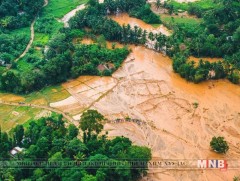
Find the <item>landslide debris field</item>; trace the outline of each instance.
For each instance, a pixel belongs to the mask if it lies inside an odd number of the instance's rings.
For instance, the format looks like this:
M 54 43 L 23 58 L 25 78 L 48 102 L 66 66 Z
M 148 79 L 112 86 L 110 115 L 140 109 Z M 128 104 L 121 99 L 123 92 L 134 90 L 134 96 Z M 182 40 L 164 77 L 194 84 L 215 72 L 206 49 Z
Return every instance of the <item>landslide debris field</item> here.
M 63 84 L 61 89 L 55 91 L 56 94 L 65 90 L 71 95 L 67 98 L 56 102 L 52 102 L 48 105 L 69 115 L 77 122 L 82 112 L 87 109 L 96 109 L 110 120 L 127 117 L 139 119 L 148 124 L 140 125 L 132 122 L 110 123 L 105 124 L 105 130 L 109 132 L 109 137 L 120 136 L 122 135 L 130 138 L 135 144 L 148 146 L 152 149 L 153 157 L 158 157 L 162 159 L 189 159 L 210 158 L 240 159 L 240 154 L 239 149 L 240 143 L 239 139 L 240 117 L 239 107 L 240 97 L 240 87 L 233 84 L 225 80 L 211 81 L 199 84 L 188 83 L 178 75 L 173 72 L 171 66 L 171 60 L 167 57 L 148 49 L 138 46 L 131 46 L 132 52 L 123 64 L 121 68 L 114 73 L 112 77 L 82 76 L 78 78 L 67 82 Z M 194 175 L 198 180 L 206 180 L 213 177 L 217 180 L 229 180 L 236 174 L 236 170 L 229 170 L 225 173 L 218 170 L 210 171 L 183 171 L 173 170 L 169 171 L 157 170 L 150 170 L 148 177 L 154 180 L 162 179 L 177 180 L 176 178 L 189 179 Z M 213 136 L 224 136 L 230 147 L 229 151 L 226 155 L 220 156 L 214 153 L 210 150 L 209 143 Z M 194 106 L 196 102 L 199 106 Z
M 134 122 L 109 122 L 105 124 L 104 130 L 109 132 L 109 138 L 122 135 L 131 139 L 135 144 L 147 146 L 151 148 L 153 156 L 163 159 L 240 159 L 240 87 L 231 83 L 227 80 L 212 80 L 202 83 L 196 84 L 188 82 L 173 72 L 170 58 L 154 51 L 141 46 L 136 46 L 130 45 L 132 51 L 119 69 L 110 77 L 88 76 L 81 76 L 56 87 L 49 87 L 38 93 L 34 93 L 27 96 L 18 96 L 2 93 L 0 95 L 2 119 L 0 123 L 3 129 L 8 130 L 14 125 L 22 122 L 24 114 L 29 114 L 29 110 L 33 110 L 28 118 L 34 118 L 49 115 L 49 111 L 61 113 L 65 114 L 65 118 L 77 124 L 80 117 L 83 112 L 88 109 L 96 109 L 107 118 L 110 120 L 127 117 L 140 120 L 147 124 L 138 124 Z M 143 179 L 148 180 L 194 180 L 216 180 L 222 181 L 231 180 L 238 173 L 237 170 L 228 170 L 226 173 L 219 170 L 157 170 L 149 170 L 149 175 Z M 219 155 L 210 150 L 209 143 L 213 136 L 223 136 L 229 144 L 230 149 L 226 155 Z M 142 21 L 127 17 L 127 15 L 124 15 L 111 18 L 120 23 L 123 22 L 139 26 L 144 29 L 148 29 Z M 169 32 L 165 27 L 161 27 L 158 31 L 169 34 Z M 12 119 L 11 124 L 7 125 L 5 123 L 8 119 Z M 26 107 L 22 109 L 17 108 L 17 105 Z M 82 41 L 87 43 L 92 42 Z

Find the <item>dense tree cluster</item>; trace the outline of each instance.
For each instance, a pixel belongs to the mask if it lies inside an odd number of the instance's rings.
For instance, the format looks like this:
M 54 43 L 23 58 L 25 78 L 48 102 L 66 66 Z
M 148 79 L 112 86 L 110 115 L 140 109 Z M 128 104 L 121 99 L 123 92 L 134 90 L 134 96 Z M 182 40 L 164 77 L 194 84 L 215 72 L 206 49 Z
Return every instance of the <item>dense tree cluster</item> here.
M 91 168 L 90 163 L 87 167 L 86 165 L 73 166 L 69 168 L 60 167 L 53 169 L 49 169 L 47 166 L 33 169 L 7 169 L 7 168 L 0 170 L 0 179 L 7 180 L 12 179 L 23 180 L 21 179 L 38 180 L 79 180 L 88 181 L 107 180 L 111 181 L 120 180 L 137 180 L 144 174 L 146 174 L 147 167 L 143 166 L 138 168 L 132 168 L 129 162 L 133 160 L 145 161 L 146 162 L 151 159 L 151 152 L 149 148 L 132 145 L 132 143 L 128 138 L 122 137 L 117 137 L 111 140 L 107 140 L 107 133 L 99 135 L 103 128 L 103 122 L 104 118 L 101 114 L 94 110 L 90 110 L 84 112 L 80 121 L 80 131 L 76 126 L 71 124 L 66 129 L 62 116 L 54 116 L 47 118 L 42 118 L 37 121 L 31 121 L 26 129 L 21 125 L 19 125 L 11 131 L 10 137 L 7 133 L 0 133 L 1 137 L 0 138 L 0 158 L 6 158 L 10 160 L 31 161 L 56 161 L 60 162 L 75 161 L 85 161 L 86 163 L 103 161 L 107 163 L 109 161 L 117 163 L 125 162 L 124 167 L 120 165 L 106 167 L 104 165 Z M 25 150 L 13 158 L 9 157 L 9 151 L 15 146 L 19 146 Z M 79 135 L 82 139 L 78 139 Z
M 0 65 L 12 64 L 13 63 L 12 61 L 15 57 L 19 56 L 20 52 L 23 52 L 26 47 L 27 42 L 28 44 L 29 38 L 30 37 L 23 35 L 25 34 L 11 35 L 3 33 L 0 33 Z
M 131 17 L 132 16 L 135 17 L 139 19 L 141 19 L 145 22 L 151 24 L 157 24 L 161 23 L 160 19 L 161 18 L 152 12 L 149 4 L 147 4 L 139 8 L 133 10 L 129 13 Z
M 5 65 L 14 63 L 12 61 L 22 53 L 26 47 L 26 46 L 30 39 L 30 31 L 28 36 L 26 33 L 21 31 L 12 33 L 13 29 L 19 29 L 30 25 L 31 22 L 36 15 L 42 7 L 44 3 L 44 0 L 27 0 L 22 1 L 14 0 L 1 0 L 0 3 L 0 65 Z M 26 30 L 21 30 L 24 31 Z
M 143 20 L 144 22 L 152 24 L 156 24 L 161 23 L 159 16 L 158 16 L 151 11 L 149 3 L 148 5 L 145 0 L 131 0 L 133 1 L 127 0 L 107 0 L 101 5 L 97 5 L 98 7 L 101 6 L 105 9 L 106 9 L 108 14 L 113 14 L 117 13 L 126 12 L 130 14 L 132 16 Z M 96 6 L 97 3 L 95 3 Z
M 169 56 L 174 57 L 173 65 L 173 69 L 188 80 L 197 82 L 205 80 L 209 78 L 207 75 L 209 71 L 214 70 L 216 74 L 215 79 L 227 77 L 234 83 L 240 83 L 240 44 L 240 17 L 239 11 L 240 5 L 239 1 L 235 0 L 228 1 L 222 0 L 215 1 L 219 5 L 211 9 L 203 12 L 203 21 L 200 25 L 177 24 L 171 23 L 167 24 L 168 27 L 174 30 L 174 32 L 172 36 L 166 38 L 164 42 L 162 38 L 161 41 L 166 47 L 166 51 Z M 211 64 L 208 62 L 202 62 L 196 67 L 191 63 L 187 62 L 186 55 L 192 55 L 196 57 L 223 57 L 225 62 L 218 62 L 220 63 Z M 185 71 L 192 72 L 186 75 Z M 218 73 L 221 69 L 222 73 Z M 198 76 L 194 76 L 196 72 Z M 196 81 L 194 77 L 197 77 Z
M 8 0 L 1 0 L 0 3 L 0 30 L 3 29 L 13 29 L 22 27 L 30 24 L 30 19 L 31 21 L 42 7 L 44 3 L 44 0 L 30 0 L 26 1 Z
M 98 27 L 102 22 L 106 26 L 105 28 L 102 23 L 101 29 L 104 28 L 105 30 L 112 31 L 111 29 L 111 25 L 113 25 L 113 28 L 116 28 L 115 32 L 117 32 L 118 31 L 120 27 L 116 25 L 117 23 L 113 21 L 106 18 L 106 15 L 116 14 L 126 12 L 130 14 L 132 16 L 141 19 L 147 23 L 154 24 L 162 23 L 161 22 L 159 16 L 158 16 L 151 11 L 149 3 L 147 5 L 145 0 L 135 0 L 131 1 L 125 0 L 118 1 L 120 0 L 107 0 L 100 4 L 95 0 L 90 0 L 89 5 L 85 10 L 78 13 L 77 17 L 73 18 L 71 25 L 76 26 L 76 22 L 78 27 L 89 26 L 93 28 L 94 28 L 94 23 L 97 23 Z
M 6 132 L 2 132 L 0 127 L 0 158 L 8 158 L 10 157 L 9 152 L 13 146 L 13 141 Z
M 192 82 L 198 83 L 205 80 L 212 79 L 218 79 L 225 78 L 227 75 L 227 73 L 224 66 L 224 63 L 220 61 L 218 62 L 211 63 L 207 61 L 200 60 L 198 64 L 196 65 L 195 66 L 196 63 L 192 61 L 187 61 L 187 56 L 179 53 L 175 55 L 173 59 L 173 69 L 174 71 L 179 73 L 181 76 L 182 77 L 189 81 L 194 81 Z
M 117 23 L 111 19 L 106 16 L 105 17 L 103 5 L 99 4 L 96 4 L 98 5 L 88 7 L 87 9 L 78 12 L 75 17 L 72 18 L 69 23 L 71 28 L 76 28 L 80 29 L 85 28 L 90 28 L 93 34 L 104 35 L 105 38 L 110 41 L 117 41 L 123 43 L 141 44 L 145 44 L 146 40 L 147 32 L 136 26 L 133 28 L 130 27 L 130 25 L 123 25 L 122 27 Z
M 76 77 L 80 75 L 111 75 L 112 72 L 121 65 L 122 61 L 126 58 L 129 53 L 128 47 L 118 48 L 111 50 L 99 45 L 100 44 L 86 45 L 82 44 L 73 46 L 72 39 L 77 36 L 83 36 L 84 33 L 78 30 L 63 29 L 61 33 L 57 34 L 49 43 L 49 46 L 43 59 L 34 56 L 28 55 L 27 57 L 27 61 L 32 63 L 34 66 L 33 70 L 22 72 L 17 72 L 13 70 L 9 70 L 0 76 L 0 88 L 5 91 L 17 93 L 25 93 L 36 90 L 40 89 L 44 86 L 63 82 L 70 78 Z M 108 69 L 102 72 L 97 69 L 98 65 L 105 63 L 111 63 L 115 66 L 111 69 Z

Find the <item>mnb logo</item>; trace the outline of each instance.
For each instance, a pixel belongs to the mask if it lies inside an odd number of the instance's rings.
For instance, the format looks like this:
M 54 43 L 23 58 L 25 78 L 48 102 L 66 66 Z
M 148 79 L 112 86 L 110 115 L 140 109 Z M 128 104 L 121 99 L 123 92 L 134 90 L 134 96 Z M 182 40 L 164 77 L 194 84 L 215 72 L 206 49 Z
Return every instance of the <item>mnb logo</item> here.
M 219 169 L 223 171 L 227 170 L 227 167 L 228 165 L 226 160 L 198 160 L 198 164 L 197 167 L 200 168 L 206 168 L 204 169 L 211 168 L 209 169 L 214 168 L 221 168 Z

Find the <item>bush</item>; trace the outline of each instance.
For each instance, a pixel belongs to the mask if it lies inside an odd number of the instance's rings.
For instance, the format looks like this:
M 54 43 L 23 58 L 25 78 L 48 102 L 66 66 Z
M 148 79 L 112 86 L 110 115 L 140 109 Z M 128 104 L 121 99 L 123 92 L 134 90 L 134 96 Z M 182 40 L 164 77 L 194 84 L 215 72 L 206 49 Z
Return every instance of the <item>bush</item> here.
M 240 82 L 240 75 L 238 73 L 234 72 L 232 72 L 228 77 L 228 78 L 231 82 L 235 84 L 239 84 Z
M 213 137 L 210 143 L 211 148 L 216 152 L 219 153 L 226 153 L 228 151 L 229 147 L 227 143 L 224 139 L 224 137 Z
M 150 6 L 151 5 L 146 4 L 146 5 L 135 9 L 130 12 L 130 15 L 137 18 L 141 19 L 145 22 L 151 24 L 157 24 L 161 23 L 159 16 L 158 16 L 151 11 Z

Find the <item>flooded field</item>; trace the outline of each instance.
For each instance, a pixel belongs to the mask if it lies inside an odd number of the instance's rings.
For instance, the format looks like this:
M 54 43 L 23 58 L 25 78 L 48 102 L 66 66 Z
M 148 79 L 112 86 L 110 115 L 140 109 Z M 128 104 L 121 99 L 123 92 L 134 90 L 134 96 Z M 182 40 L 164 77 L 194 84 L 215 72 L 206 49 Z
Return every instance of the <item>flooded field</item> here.
M 204 158 L 209 159 L 213 158 L 236 159 L 240 159 L 240 153 L 238 148 L 240 147 L 240 87 L 232 84 L 226 80 L 210 81 L 199 84 L 195 84 L 187 82 L 172 71 L 171 64 L 171 60 L 167 57 L 143 47 L 131 46 L 132 52 L 123 64 L 121 68 L 114 73 L 112 77 L 83 76 L 68 82 L 63 85 L 72 96 L 65 100 L 50 104 L 52 106 L 70 113 L 74 119 L 79 119 L 82 112 L 89 108 L 97 110 L 110 119 L 129 117 L 147 121 L 147 126 L 139 125 L 132 123 L 109 123 L 105 125 L 105 129 L 109 132 L 110 137 L 118 136 L 122 135 L 128 137 L 136 144 L 149 146 L 152 150 L 153 156 L 165 159 L 197 159 Z M 149 176 L 153 180 L 157 180 L 160 178 L 170 180 L 180 180 L 176 178 L 182 178 L 182 180 L 191 180 L 191 174 L 198 179 L 195 180 L 207 180 L 214 176 L 215 180 L 231 180 L 236 173 L 233 169 L 226 172 L 214 171 L 192 171 L 180 172 L 176 170 L 166 171 L 163 175 L 161 170 L 151 170 Z M 209 144 L 213 136 L 224 136 L 230 146 L 230 150 L 226 155 L 220 156 L 214 153 L 210 149 Z M 195 102 L 198 106 L 194 107 Z
M 151 25 L 148 24 L 144 22 L 143 21 L 136 18 L 131 17 L 126 13 L 122 13 L 122 14 L 111 16 L 109 17 L 112 19 L 117 22 L 121 25 L 125 25 L 129 24 L 132 27 L 136 26 L 140 27 L 144 30 L 148 31 L 148 32 L 152 31 L 154 33 L 161 33 L 167 36 L 171 35 L 171 31 L 167 29 L 167 28 L 162 25 L 156 28 Z
M 71 95 L 65 99 L 50 103 L 50 106 L 64 112 L 75 120 L 79 120 L 82 113 L 88 109 L 96 109 L 110 120 L 128 117 L 138 119 L 147 123 L 145 124 L 138 124 L 131 122 L 108 123 L 104 125 L 104 130 L 109 132 L 109 137 L 112 138 L 116 136 L 125 136 L 131 139 L 134 144 L 147 146 L 151 148 L 153 156 L 163 159 L 240 159 L 240 86 L 235 85 L 226 80 L 210 81 L 198 84 L 189 83 L 173 72 L 171 59 L 161 54 L 141 46 L 128 46 L 132 49 L 131 53 L 119 69 L 110 77 L 88 76 L 80 76 L 79 78 L 66 82 L 61 86 Z M 234 176 L 238 174 L 238 170 L 229 170 L 225 172 L 218 170 L 190 170 L 184 171 L 155 169 L 157 170 L 150 170 L 147 179 L 152 181 L 167 180 L 167 181 L 192 180 L 206 180 L 225 181 L 232 180 Z M 224 136 L 230 148 L 226 155 L 215 154 L 210 148 L 209 144 L 213 136 Z M 137 25 L 149 31 L 161 31 L 141 21 L 130 17 L 126 14 L 110 17 L 121 24 L 128 23 L 132 26 Z M 81 42 L 88 44 L 93 43 L 92 40 L 85 39 Z M 169 33 L 168 29 L 164 29 L 165 34 Z M 19 96 L 12 99 L 20 100 Z M 111 43 L 106 44 L 109 48 Z
M 89 108 L 96 109 L 110 120 L 128 117 L 138 119 L 148 123 L 144 125 L 140 125 L 132 122 L 110 123 L 105 124 L 104 129 L 109 132 L 109 138 L 122 135 L 130 138 L 136 145 L 144 145 L 150 147 L 154 157 L 165 159 L 236 159 L 240 159 L 240 86 L 235 85 L 226 80 L 210 81 L 198 84 L 189 83 L 173 72 L 171 64 L 171 59 L 158 53 L 140 46 L 130 46 L 132 52 L 124 62 L 122 66 L 110 77 L 82 76 L 76 79 L 63 84 L 64 88 L 72 95 L 64 100 L 50 104 L 52 106 L 68 113 L 77 121 L 80 117 L 82 112 Z M 219 170 L 193 170 L 189 171 L 165 170 L 150 170 L 148 176 L 148 180 L 194 180 L 210 180 L 221 181 L 232 180 L 234 176 L 238 173 L 236 170 L 228 170 L 226 173 Z M 215 154 L 210 148 L 209 144 L 213 136 L 224 136 L 230 147 L 228 154 L 224 155 Z M 149 31 L 155 30 L 152 26 L 134 18 L 130 18 L 126 13 L 120 16 L 110 17 L 122 25 L 128 23 L 132 26 L 137 25 Z M 92 41 L 86 39 L 82 42 L 87 44 L 92 43 Z M 200 60 L 191 56 L 189 60 L 198 61 Z M 214 62 L 220 59 L 206 59 L 210 61 Z

